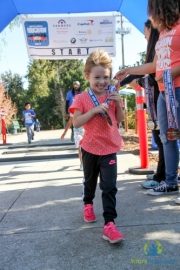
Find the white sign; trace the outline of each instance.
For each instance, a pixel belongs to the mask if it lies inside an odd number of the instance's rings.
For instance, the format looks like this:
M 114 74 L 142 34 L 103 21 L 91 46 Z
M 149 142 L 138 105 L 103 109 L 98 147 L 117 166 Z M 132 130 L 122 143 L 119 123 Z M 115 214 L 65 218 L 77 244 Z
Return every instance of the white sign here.
M 104 16 L 82 17 L 60 17 L 46 18 L 40 18 L 22 19 L 23 26 L 26 42 L 29 57 L 35 59 L 76 59 L 87 58 L 90 53 L 96 49 L 99 48 L 103 49 L 108 52 L 110 56 L 116 56 L 115 43 L 115 21 L 116 23 L 115 16 Z

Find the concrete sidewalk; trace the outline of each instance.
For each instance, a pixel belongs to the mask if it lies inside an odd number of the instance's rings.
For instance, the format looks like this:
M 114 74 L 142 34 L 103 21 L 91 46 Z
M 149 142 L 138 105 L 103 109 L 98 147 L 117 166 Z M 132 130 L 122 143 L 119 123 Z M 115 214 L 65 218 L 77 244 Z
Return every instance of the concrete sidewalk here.
M 139 166 L 140 162 L 136 156 L 122 152 L 118 157 L 118 174 L 117 185 L 118 189 L 117 200 L 117 208 L 118 216 L 116 220 L 116 224 L 121 232 L 125 235 L 126 239 L 122 244 L 113 245 L 102 239 L 103 220 L 102 213 L 101 193 L 98 185 L 94 202 L 95 210 L 97 217 L 97 222 L 93 224 L 88 224 L 83 221 L 82 210 L 83 206 L 81 197 L 83 173 L 79 169 L 79 160 L 70 156 L 66 158 L 43 160 L 0 163 L 0 270 L 87 270 L 96 269 L 100 270 L 153 269 L 180 269 L 180 262 L 179 258 L 180 250 L 180 207 L 173 202 L 177 196 L 156 197 L 147 195 L 145 190 L 141 188 L 140 183 L 145 180 L 145 176 L 128 174 L 129 167 Z M 40 146 L 61 142 L 57 136 L 62 131 L 50 131 L 37 133 L 34 145 Z M 13 147 L 20 146 L 25 147 L 19 149 L 28 149 L 25 134 L 7 138 L 13 142 Z M 1 152 L 10 149 L 6 148 L 0 150 Z M 62 142 L 71 143 L 69 139 Z M 66 137 L 70 139 L 70 132 Z

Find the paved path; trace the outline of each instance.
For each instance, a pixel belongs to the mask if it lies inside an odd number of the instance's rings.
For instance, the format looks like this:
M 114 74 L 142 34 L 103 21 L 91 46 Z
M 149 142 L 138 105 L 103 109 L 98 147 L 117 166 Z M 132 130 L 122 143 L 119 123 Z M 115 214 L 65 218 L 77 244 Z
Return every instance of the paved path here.
M 127 173 L 130 166 L 139 166 L 140 162 L 136 156 L 123 152 L 118 155 L 117 206 L 118 217 L 115 223 L 124 234 L 127 240 L 122 244 L 112 245 L 102 239 L 103 220 L 102 215 L 101 193 L 98 185 L 94 202 L 97 218 L 97 222 L 93 224 L 88 224 L 83 221 L 81 195 L 83 174 L 79 169 L 79 159 L 71 155 L 67 158 L 39 160 L 6 162 L 0 162 L 0 270 L 89 270 L 93 269 L 102 270 L 153 269 L 157 270 L 166 269 L 180 269 L 180 207 L 173 202 L 177 196 L 158 197 L 148 196 L 145 190 L 141 188 L 140 184 L 146 177 Z M 50 131 L 37 133 L 33 145 L 40 145 L 54 144 L 59 142 L 58 136 L 62 131 Z M 9 137 L 8 141 L 14 144 L 7 147 L 21 146 L 25 148 L 15 148 L 15 150 L 27 149 L 26 138 L 24 134 Z M 158 244 L 163 249 L 158 249 L 160 254 L 155 257 Z M 3 152 L 10 149 L 0 147 L 1 157 Z M 66 139 L 64 142 L 71 144 L 70 140 Z M 150 257 L 150 247 L 154 248 Z M 70 137 L 70 132 L 66 137 Z

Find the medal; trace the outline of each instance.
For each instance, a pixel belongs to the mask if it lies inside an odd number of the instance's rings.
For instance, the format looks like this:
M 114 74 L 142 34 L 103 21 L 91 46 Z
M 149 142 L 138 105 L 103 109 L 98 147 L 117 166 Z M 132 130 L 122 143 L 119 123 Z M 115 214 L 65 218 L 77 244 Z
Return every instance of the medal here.
M 155 125 L 153 121 L 149 121 L 147 124 L 149 129 L 152 130 L 155 128 Z
M 157 130 L 161 129 L 160 128 L 159 126 L 159 122 L 158 121 L 154 121 L 154 125 L 155 125 L 154 129 Z
M 179 140 L 180 138 L 180 130 L 176 128 L 168 128 L 167 133 L 168 134 L 166 134 L 168 139 L 171 140 Z
M 106 119 L 110 126 L 112 126 L 112 121 L 110 117 L 107 112 L 105 113 L 103 113 L 103 115 Z
M 169 141 L 170 140 L 179 140 L 180 138 L 180 131 L 178 127 L 177 114 L 177 108 L 176 101 L 175 92 L 172 79 L 171 72 L 170 70 L 165 70 L 163 76 L 164 80 L 165 92 L 166 105 L 167 109 L 168 125 L 168 129 L 166 134 Z

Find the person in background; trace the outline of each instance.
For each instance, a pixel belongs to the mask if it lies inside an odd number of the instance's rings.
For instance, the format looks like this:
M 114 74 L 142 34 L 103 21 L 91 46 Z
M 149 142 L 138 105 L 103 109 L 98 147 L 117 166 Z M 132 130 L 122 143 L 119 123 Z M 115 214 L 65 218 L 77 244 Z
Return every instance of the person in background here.
M 100 49 L 98 49 L 90 54 L 86 61 L 84 72 L 86 78 L 90 83 L 90 88 L 88 91 L 76 96 L 75 100 L 70 108 L 70 112 L 74 114 L 73 119 L 73 124 L 75 128 L 83 127 L 85 131 L 82 139 L 80 142 L 82 153 L 84 176 L 84 188 L 83 192 L 84 210 L 84 220 L 87 222 L 96 222 L 96 217 L 94 212 L 93 201 L 94 200 L 98 177 L 100 173 L 100 188 L 102 191 L 102 201 L 104 213 L 103 212 L 104 220 L 103 239 L 107 240 L 111 243 L 116 243 L 124 240 L 123 234 L 119 232 L 115 225 L 114 221 L 117 216 L 116 209 L 116 197 L 117 189 L 116 185 L 117 173 L 117 160 L 116 153 L 121 149 L 123 142 L 116 124 L 122 122 L 123 118 L 123 113 L 120 101 L 119 93 L 116 91 L 109 93 L 107 87 L 110 83 L 112 71 L 112 61 L 108 53 Z M 106 104 L 107 99 L 111 102 Z M 93 100 L 96 100 L 96 106 L 93 101 Z
M 67 92 L 66 99 L 66 116 L 68 120 L 67 126 L 68 124 L 68 127 L 71 123 L 71 131 L 72 129 L 71 136 L 71 141 L 74 142 L 74 134 L 73 130 L 72 119 L 70 119 L 71 117 L 69 114 L 69 109 L 72 104 L 74 99 L 77 94 L 81 93 L 80 84 L 80 82 L 79 81 L 75 81 L 73 84 L 73 89 Z M 69 126 L 67 130 L 65 128 L 65 133 L 62 134 L 61 139 L 64 139 L 64 137 L 66 133 L 69 128 Z
M 80 162 L 80 166 L 79 170 L 82 171 L 83 171 L 83 168 L 82 155 L 80 143 L 81 139 L 82 141 L 84 131 L 83 127 L 81 127 L 77 128 L 73 127 L 74 135 L 74 140 L 76 147 L 77 149 L 78 147 L 78 154 Z
M 161 181 L 165 181 L 165 162 L 164 158 L 163 145 L 159 136 L 160 134 L 160 130 L 154 130 L 156 129 L 152 130 L 152 134 L 155 142 L 158 147 L 158 164 L 156 173 L 152 175 L 147 175 L 147 177 L 148 181 L 141 183 L 141 187 L 149 189 L 160 186 Z M 159 33 L 157 29 L 153 28 L 150 20 L 149 19 L 145 22 L 144 26 L 144 29 L 145 37 L 148 42 L 146 56 L 145 63 L 153 62 L 153 61 L 155 54 L 155 45 L 159 38 Z M 143 74 L 142 76 L 136 75 L 128 75 L 124 80 L 120 82 L 120 85 L 123 86 L 128 83 L 129 83 L 130 87 L 136 90 L 137 86 L 139 85 L 144 88 L 145 88 L 145 79 Z M 159 94 L 159 90 L 158 85 L 155 78 L 155 74 L 153 73 L 148 76 L 148 82 L 151 87 L 154 87 L 154 102 L 156 113 L 157 115 L 157 102 Z
M 23 110 L 22 115 L 22 120 L 24 121 L 26 129 L 28 139 L 28 143 L 31 144 L 31 140 L 34 140 L 34 119 L 36 116 L 35 111 L 31 109 L 31 105 L 28 101 L 26 104 L 25 102 L 25 110 Z
M 40 131 L 40 123 L 38 119 L 36 119 L 35 124 L 37 133 L 38 132 Z
M 147 194 L 154 196 L 169 195 L 179 193 L 178 180 L 179 149 L 177 140 L 170 140 L 167 136 L 167 132 L 169 124 L 167 107 L 166 104 L 165 87 L 163 82 L 158 78 L 163 76 L 165 71 L 170 69 L 173 82 L 173 86 L 175 93 L 175 105 L 180 104 L 180 74 L 178 70 L 180 66 L 180 21 L 179 14 L 180 6 L 179 0 L 165 0 L 161 1 L 155 0 L 148 0 L 148 14 L 153 26 L 158 29 L 160 36 L 155 48 L 156 52 L 153 62 L 135 67 L 128 67 L 118 72 L 115 76 L 116 79 L 122 81 L 128 74 L 151 74 L 156 72 L 156 79 L 158 82 L 160 93 L 158 98 L 157 109 L 158 118 L 160 129 L 160 137 L 163 144 L 166 173 L 166 178 L 164 182 L 156 188 L 147 190 Z M 177 115 L 177 122 L 180 123 L 180 107 L 176 105 Z

